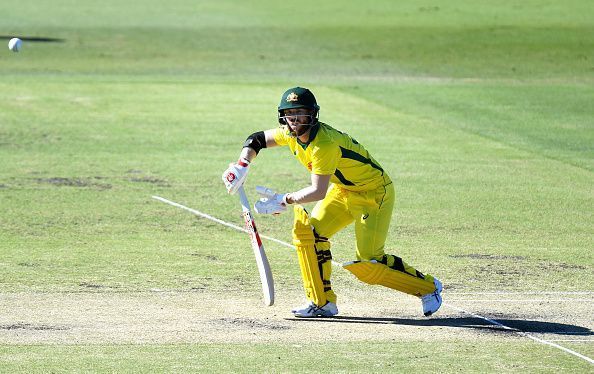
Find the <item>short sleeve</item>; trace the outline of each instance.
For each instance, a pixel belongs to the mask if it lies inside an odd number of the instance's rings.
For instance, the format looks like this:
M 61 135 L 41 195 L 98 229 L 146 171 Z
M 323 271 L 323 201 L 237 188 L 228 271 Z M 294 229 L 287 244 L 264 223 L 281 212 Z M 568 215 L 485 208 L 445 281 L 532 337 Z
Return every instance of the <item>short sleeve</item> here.
M 282 146 L 288 145 L 289 135 L 287 135 L 285 130 L 283 128 L 277 127 L 279 128 L 272 129 L 272 132 L 274 140 L 277 144 L 277 145 Z

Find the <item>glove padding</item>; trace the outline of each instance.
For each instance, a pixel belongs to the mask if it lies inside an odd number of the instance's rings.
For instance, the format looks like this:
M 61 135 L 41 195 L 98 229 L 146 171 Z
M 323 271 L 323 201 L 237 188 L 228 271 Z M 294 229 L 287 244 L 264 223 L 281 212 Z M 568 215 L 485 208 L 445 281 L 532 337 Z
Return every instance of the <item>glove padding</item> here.
M 249 161 L 244 158 L 240 158 L 236 164 L 231 164 L 227 170 L 222 174 L 222 179 L 226 187 L 229 194 L 235 194 L 238 190 L 244 183 L 247 177 L 249 169 Z
M 270 214 L 277 215 L 287 210 L 287 206 L 286 199 L 287 194 L 277 194 L 272 190 L 268 188 L 260 186 L 256 186 L 256 190 L 262 197 L 254 204 L 254 208 L 257 213 L 262 214 Z

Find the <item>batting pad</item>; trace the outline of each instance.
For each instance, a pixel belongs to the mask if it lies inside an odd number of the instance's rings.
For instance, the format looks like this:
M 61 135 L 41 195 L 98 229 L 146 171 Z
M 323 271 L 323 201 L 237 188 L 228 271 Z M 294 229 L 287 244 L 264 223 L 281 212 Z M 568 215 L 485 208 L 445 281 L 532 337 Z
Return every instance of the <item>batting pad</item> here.
M 297 250 L 303 283 L 307 299 L 319 306 L 324 306 L 327 302 L 326 296 L 315 249 L 315 238 L 308 214 L 301 205 L 294 205 L 293 243 Z
M 428 276 L 429 279 L 422 279 L 407 273 L 392 269 L 386 265 L 373 261 L 355 261 L 343 264 L 344 268 L 354 274 L 357 278 L 363 282 L 374 285 L 380 285 L 400 291 L 418 297 L 431 293 L 435 291 L 435 286 L 432 280 L 432 277 Z

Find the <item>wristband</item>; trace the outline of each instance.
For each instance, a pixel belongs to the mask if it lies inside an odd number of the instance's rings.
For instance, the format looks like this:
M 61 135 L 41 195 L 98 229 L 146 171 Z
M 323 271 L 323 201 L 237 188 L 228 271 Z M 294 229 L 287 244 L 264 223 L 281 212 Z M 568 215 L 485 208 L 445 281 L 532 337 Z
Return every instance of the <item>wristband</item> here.
M 242 157 L 241 159 L 240 157 L 237 163 L 237 164 L 243 167 L 248 167 L 250 163 L 251 162 Z

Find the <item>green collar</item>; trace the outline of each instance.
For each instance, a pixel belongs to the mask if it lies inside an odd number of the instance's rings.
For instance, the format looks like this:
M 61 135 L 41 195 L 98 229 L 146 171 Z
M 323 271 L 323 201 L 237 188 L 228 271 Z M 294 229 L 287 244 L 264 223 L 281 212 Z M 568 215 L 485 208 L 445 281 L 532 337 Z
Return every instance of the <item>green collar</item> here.
M 320 123 L 319 121 L 311 128 L 308 141 L 305 143 L 301 142 L 298 137 L 296 139 L 297 143 L 305 150 L 308 146 L 315 138 L 320 127 Z

